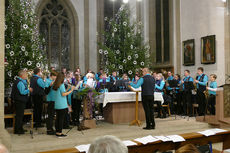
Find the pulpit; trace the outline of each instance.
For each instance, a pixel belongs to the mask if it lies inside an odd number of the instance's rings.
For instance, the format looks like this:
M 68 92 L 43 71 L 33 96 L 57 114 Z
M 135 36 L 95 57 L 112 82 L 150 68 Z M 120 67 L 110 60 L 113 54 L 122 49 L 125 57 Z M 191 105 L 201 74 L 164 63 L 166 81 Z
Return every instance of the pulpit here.
M 220 127 L 224 127 L 229 126 L 230 128 L 230 84 L 225 84 L 223 88 L 218 88 L 217 92 L 216 93 L 216 115 L 212 115 L 198 116 L 196 118 L 197 121 L 209 123 L 209 124 Z

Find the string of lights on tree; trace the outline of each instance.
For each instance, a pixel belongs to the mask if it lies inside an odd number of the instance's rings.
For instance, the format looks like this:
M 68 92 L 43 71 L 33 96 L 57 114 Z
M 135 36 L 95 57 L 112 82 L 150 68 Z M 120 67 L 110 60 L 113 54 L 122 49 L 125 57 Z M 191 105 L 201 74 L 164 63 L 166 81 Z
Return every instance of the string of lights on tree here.
M 46 62 L 45 48 L 42 48 L 43 44 L 42 38 L 39 36 L 39 32 L 37 24 L 36 16 L 32 6 L 31 5 L 31 0 L 15 1 L 17 0 L 9 0 L 9 4 L 6 9 L 5 26 L 5 59 L 8 64 L 6 65 L 5 70 L 5 81 L 6 87 L 11 86 L 13 81 L 16 79 L 18 71 L 22 69 L 28 70 L 33 69 L 37 67 L 48 69 Z
M 149 53 L 150 47 L 148 43 L 144 42 L 144 38 L 142 34 L 143 28 L 142 22 L 130 22 L 130 11 L 128 5 L 124 4 L 119 10 L 115 17 L 110 19 L 106 16 L 104 19 L 107 26 L 101 36 L 103 38 L 103 42 L 100 42 L 99 45 L 100 46 L 99 53 L 101 57 L 101 64 L 104 68 L 106 73 L 110 74 L 114 71 L 118 71 L 120 74 L 127 73 L 130 77 L 134 77 L 135 72 L 139 71 L 139 69 L 144 67 L 149 66 L 150 62 L 149 61 L 150 56 Z

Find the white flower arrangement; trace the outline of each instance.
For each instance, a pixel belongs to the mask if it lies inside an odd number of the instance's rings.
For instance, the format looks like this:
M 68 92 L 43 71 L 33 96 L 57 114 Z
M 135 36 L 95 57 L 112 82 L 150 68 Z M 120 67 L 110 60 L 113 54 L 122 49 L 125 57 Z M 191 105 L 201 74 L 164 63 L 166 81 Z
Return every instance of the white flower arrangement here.
M 17 76 L 15 76 L 14 79 L 15 81 L 17 78 Z
M 23 45 L 21 48 L 22 51 L 25 51 L 25 47 Z
M 129 60 L 133 59 L 132 58 L 130 55 L 126 58 Z
M 26 50 L 25 55 L 26 56 L 28 56 L 28 52 Z
M 14 56 L 14 51 L 10 51 L 10 56 Z
M 41 66 L 39 62 L 38 64 L 37 62 L 36 67 L 40 67 Z
M 103 52 L 103 50 L 101 49 L 99 49 L 99 53 L 102 54 Z
M 28 25 L 27 24 L 23 24 L 23 28 L 26 30 L 28 27 Z
M 27 65 L 30 66 L 32 65 L 32 61 L 27 61 Z
M 103 19 L 106 21 L 109 19 L 106 17 Z
M 120 11 L 123 11 L 123 7 L 120 7 Z
M 135 58 L 137 59 L 139 57 L 138 54 L 135 54 Z
M 104 53 L 106 55 L 109 53 L 107 52 L 109 51 L 105 50 Z
M 137 63 L 137 61 L 133 61 L 133 64 L 136 65 Z
M 149 50 L 150 48 L 150 46 L 148 45 L 144 47 L 146 48 L 145 49 Z
M 140 28 L 139 30 L 138 28 L 138 34 L 142 33 L 141 32 Z
M 14 62 L 15 66 L 17 64 L 17 60 L 15 60 Z
M 11 71 L 9 71 L 8 74 L 9 77 L 13 76 L 12 75 Z
M 145 63 L 143 62 L 139 63 L 142 65 L 140 66 L 144 66 Z
M 118 50 L 116 50 L 116 54 L 120 54 L 120 51 Z
M 123 22 L 123 25 L 126 26 L 127 26 L 127 22 Z
M 131 45 L 130 48 L 133 49 L 133 45 Z
M 142 25 L 142 24 L 141 20 L 138 24 L 138 25 Z
M 127 63 L 127 60 L 125 59 L 124 58 L 123 63 Z
M 114 32 L 117 32 L 117 28 L 114 28 Z
M 26 71 L 29 69 L 25 68 L 22 70 Z
M 123 69 L 123 66 L 121 65 L 120 64 L 119 69 Z
M 7 50 L 8 49 L 10 48 L 10 44 L 6 44 L 5 46 Z
M 130 69 L 128 72 L 129 76 L 130 75 L 133 73 Z

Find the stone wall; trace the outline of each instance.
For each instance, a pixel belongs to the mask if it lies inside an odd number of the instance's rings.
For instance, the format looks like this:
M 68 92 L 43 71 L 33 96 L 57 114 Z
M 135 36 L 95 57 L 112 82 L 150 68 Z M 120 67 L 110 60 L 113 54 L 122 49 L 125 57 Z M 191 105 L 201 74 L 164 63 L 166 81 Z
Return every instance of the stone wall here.
M 225 27 L 225 18 L 226 4 L 221 0 L 211 0 L 213 1 L 207 0 L 180 0 L 181 4 L 180 5 L 180 18 L 181 16 L 180 23 L 181 27 L 180 31 L 181 37 L 181 42 L 185 40 L 191 39 L 195 39 L 195 66 L 183 66 L 183 48 L 181 48 L 181 74 L 186 69 L 190 70 L 193 77 L 196 75 L 196 69 L 201 66 L 205 68 L 205 73 L 209 75 L 213 73 L 218 75 L 217 80 L 218 85 L 222 85 L 225 84 L 225 66 L 226 68 L 225 61 L 225 32 L 226 34 Z M 216 35 L 216 63 L 208 65 L 201 64 L 201 38 L 208 35 Z M 174 60 L 180 60 L 179 58 Z
M 4 50 L 5 46 L 4 37 L 4 25 L 5 21 L 4 16 L 4 9 L 5 3 L 4 5 L 4 0 L 0 0 L 0 143 L 1 143 L 7 146 L 7 148 L 9 148 L 11 147 L 10 140 L 10 136 L 6 130 L 5 131 L 4 116 Z

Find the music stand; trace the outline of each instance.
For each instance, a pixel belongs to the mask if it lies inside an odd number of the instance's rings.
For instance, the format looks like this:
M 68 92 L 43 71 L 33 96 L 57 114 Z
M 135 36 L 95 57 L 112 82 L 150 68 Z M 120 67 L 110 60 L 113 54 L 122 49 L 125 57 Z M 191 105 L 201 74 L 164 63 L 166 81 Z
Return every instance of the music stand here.
M 139 92 L 140 92 L 142 91 L 138 91 L 132 90 L 134 89 L 130 86 L 128 86 L 131 90 L 132 91 L 136 93 L 136 97 L 135 108 L 135 119 L 130 123 L 130 127 L 132 125 L 136 125 L 141 126 L 142 123 L 141 122 L 138 118 L 138 114 L 139 110 L 138 112 L 139 101 L 138 100 Z

